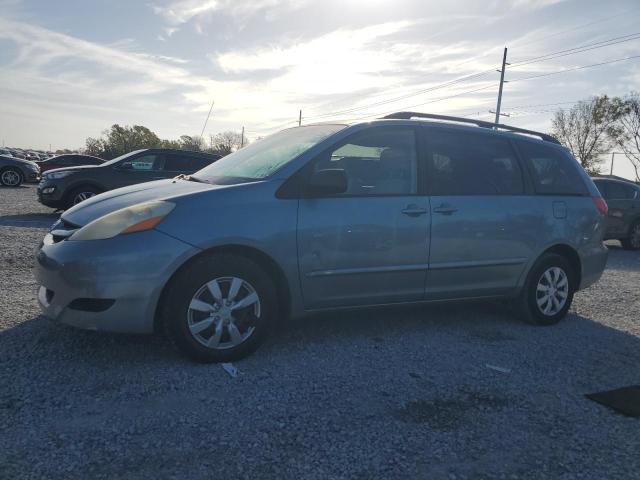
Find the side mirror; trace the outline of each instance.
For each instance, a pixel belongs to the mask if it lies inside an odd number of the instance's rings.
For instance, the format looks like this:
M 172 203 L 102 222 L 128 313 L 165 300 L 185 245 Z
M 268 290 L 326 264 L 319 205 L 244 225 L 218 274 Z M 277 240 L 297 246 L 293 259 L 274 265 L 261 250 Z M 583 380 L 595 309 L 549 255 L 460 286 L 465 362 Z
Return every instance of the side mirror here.
M 343 169 L 324 169 L 313 173 L 309 179 L 305 193 L 312 196 L 323 195 L 331 195 L 345 193 L 348 188 L 348 183 L 346 174 Z
M 125 170 L 129 170 L 133 169 L 132 163 L 130 162 L 124 162 L 116 166 L 120 169 Z

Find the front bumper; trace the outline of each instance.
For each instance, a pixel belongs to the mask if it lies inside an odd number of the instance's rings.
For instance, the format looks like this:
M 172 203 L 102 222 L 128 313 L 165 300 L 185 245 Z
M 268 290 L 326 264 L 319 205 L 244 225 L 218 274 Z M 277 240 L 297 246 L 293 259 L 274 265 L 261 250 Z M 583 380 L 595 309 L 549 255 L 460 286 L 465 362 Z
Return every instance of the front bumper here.
M 37 195 L 38 201 L 44 205 L 54 208 L 63 208 L 63 190 L 60 186 L 53 182 L 46 180 L 43 178 L 38 185 L 37 190 Z
M 156 307 L 163 287 L 177 268 L 198 249 L 192 246 L 155 230 L 116 236 L 108 240 L 78 241 L 63 240 L 56 243 L 49 233 L 37 253 L 36 279 L 39 285 L 38 300 L 44 315 L 56 321 L 83 329 L 133 333 L 153 333 Z M 90 306 L 97 303 L 108 308 L 96 310 Z
M 39 182 L 41 177 L 39 172 L 37 171 L 27 170 L 25 171 L 24 172 L 25 182 L 30 183 L 35 183 Z

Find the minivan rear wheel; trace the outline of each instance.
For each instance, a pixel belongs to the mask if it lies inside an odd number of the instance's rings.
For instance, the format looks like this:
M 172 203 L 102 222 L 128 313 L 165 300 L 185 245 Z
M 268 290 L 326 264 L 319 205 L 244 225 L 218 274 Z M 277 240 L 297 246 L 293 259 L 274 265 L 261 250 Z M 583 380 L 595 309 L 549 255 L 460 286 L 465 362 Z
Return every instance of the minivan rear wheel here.
M 162 300 L 161 317 L 166 335 L 182 353 L 194 360 L 201 362 L 227 362 L 241 359 L 255 351 L 265 338 L 276 315 L 277 310 L 276 293 L 271 280 L 259 265 L 242 256 L 226 254 L 215 254 L 199 257 L 184 268 L 175 276 L 165 290 L 167 296 Z
M 554 253 L 546 253 L 539 258 L 530 271 L 521 294 L 517 301 L 520 316 L 528 323 L 539 325 L 551 325 L 559 322 L 567 313 L 571 305 L 576 287 L 576 278 L 570 263 L 565 257 Z

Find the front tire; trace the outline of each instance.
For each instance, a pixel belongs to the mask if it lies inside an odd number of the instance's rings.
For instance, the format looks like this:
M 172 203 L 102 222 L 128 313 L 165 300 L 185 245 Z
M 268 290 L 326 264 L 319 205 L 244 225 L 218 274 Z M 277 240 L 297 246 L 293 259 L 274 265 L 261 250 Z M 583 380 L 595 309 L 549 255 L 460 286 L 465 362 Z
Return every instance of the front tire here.
M 517 301 L 518 313 L 525 322 L 536 325 L 552 325 L 558 323 L 567 313 L 571 305 L 574 293 L 577 288 L 577 278 L 569 261 L 563 256 L 552 253 L 546 253 L 539 258 L 530 271 L 520 296 Z
M 263 341 L 274 322 L 277 312 L 276 292 L 272 280 L 256 263 L 242 256 L 226 254 L 215 254 L 199 257 L 177 273 L 165 290 L 167 296 L 163 299 L 160 313 L 165 332 L 169 338 L 180 351 L 193 360 L 205 363 L 234 361 L 246 357 L 255 351 Z
M 84 186 L 73 189 L 66 197 L 65 205 L 65 209 L 68 209 L 102 192 L 96 188 L 91 186 Z
M 18 170 L 10 167 L 6 168 L 0 172 L 0 182 L 3 186 L 12 187 L 19 187 L 23 183 L 24 179 L 22 173 Z
M 627 250 L 640 250 L 640 220 L 631 225 L 628 237 L 620 240 L 623 248 Z

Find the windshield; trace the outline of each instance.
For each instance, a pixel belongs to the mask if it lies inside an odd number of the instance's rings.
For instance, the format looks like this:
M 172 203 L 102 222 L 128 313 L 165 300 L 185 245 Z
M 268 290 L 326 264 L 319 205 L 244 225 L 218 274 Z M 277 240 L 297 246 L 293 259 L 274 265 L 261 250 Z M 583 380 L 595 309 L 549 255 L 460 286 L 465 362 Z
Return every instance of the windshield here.
M 103 163 L 100 165 L 103 166 L 112 165 L 119 162 L 124 159 L 127 158 L 144 150 L 145 149 L 140 149 L 125 154 Z
M 346 127 L 346 125 L 339 125 L 319 125 L 293 128 L 282 131 L 258 141 L 223 158 L 195 173 L 193 177 L 213 183 L 221 183 L 232 181 L 260 180 L 269 176 L 304 152 L 332 134 Z

